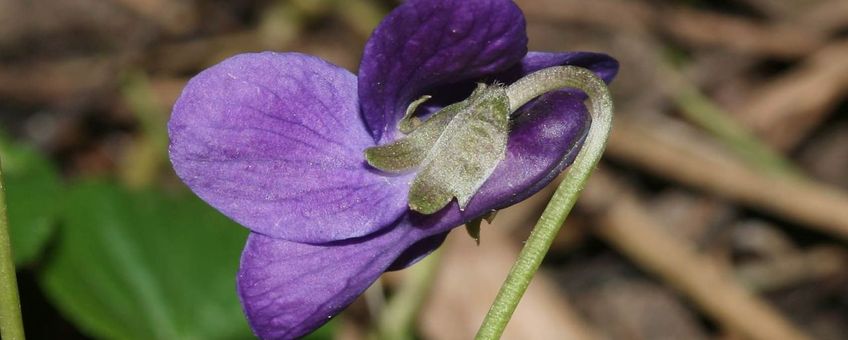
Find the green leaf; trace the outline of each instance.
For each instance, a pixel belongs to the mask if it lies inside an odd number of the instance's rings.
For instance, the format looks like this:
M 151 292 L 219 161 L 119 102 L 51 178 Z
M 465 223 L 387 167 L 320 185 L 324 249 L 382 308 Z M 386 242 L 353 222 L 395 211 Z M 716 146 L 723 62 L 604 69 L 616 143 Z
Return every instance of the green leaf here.
M 239 257 L 248 232 L 190 194 L 168 194 L 152 191 L 130 192 L 114 185 L 103 183 L 82 183 L 68 189 L 62 210 L 63 224 L 59 231 L 57 247 L 39 280 L 49 297 L 65 315 L 87 333 L 98 338 L 121 339 L 233 339 L 252 338 L 236 296 L 235 281 Z
M 6 186 L 7 209 L 14 260 L 17 265 L 24 265 L 33 261 L 40 253 L 53 231 L 58 213 L 58 200 L 61 195 L 61 187 L 57 172 L 53 165 L 34 149 L 21 145 L 11 143 L 0 135 L 0 155 Z

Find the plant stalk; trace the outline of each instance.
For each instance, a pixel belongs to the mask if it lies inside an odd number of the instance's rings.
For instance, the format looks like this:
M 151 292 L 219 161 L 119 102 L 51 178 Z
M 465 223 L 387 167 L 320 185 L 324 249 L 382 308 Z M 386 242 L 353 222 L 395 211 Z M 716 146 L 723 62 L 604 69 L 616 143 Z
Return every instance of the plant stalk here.
M 513 112 L 534 98 L 549 92 L 565 88 L 575 88 L 583 91 L 589 96 L 590 104 L 591 125 L 583 146 L 547 206 L 530 235 L 486 316 L 475 338 L 479 340 L 490 340 L 499 339 L 519 302 L 568 214 L 571 210 L 590 175 L 599 161 L 606 145 L 611 126 L 613 111 L 613 105 L 610 93 L 604 82 L 589 70 L 572 66 L 560 66 L 540 70 L 521 79 L 509 86 L 507 93 L 510 99 L 510 107 Z
M 0 338 L 8 340 L 21 340 L 25 339 L 21 313 L 21 307 L 17 284 L 16 272 L 12 254 L 5 200 L 5 187 L 2 174 L 2 164 L 0 164 Z

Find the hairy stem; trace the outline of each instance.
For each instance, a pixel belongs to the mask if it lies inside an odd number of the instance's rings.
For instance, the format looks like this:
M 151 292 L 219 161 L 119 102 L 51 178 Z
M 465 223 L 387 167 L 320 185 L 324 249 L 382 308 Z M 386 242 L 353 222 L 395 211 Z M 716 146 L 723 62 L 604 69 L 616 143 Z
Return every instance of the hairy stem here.
M 5 188 L 2 175 L 2 166 L 0 163 L 0 338 L 10 340 L 24 340 L 24 334 L 20 302 L 18 292 L 15 267 L 13 260 L 9 232 L 9 228 L 6 214 L 5 193 Z
M 592 122 L 584 144 L 547 206 L 530 235 L 486 316 L 476 336 L 477 340 L 490 340 L 499 339 L 519 302 L 543 259 L 566 217 L 574 205 L 588 178 L 596 166 L 604 150 L 611 126 L 613 107 L 611 96 L 604 82 L 589 70 L 572 66 L 560 66 L 544 69 L 527 76 L 508 86 L 507 93 L 510 99 L 510 110 L 514 111 L 531 100 L 545 93 L 564 88 L 573 88 L 581 90 L 589 96 Z

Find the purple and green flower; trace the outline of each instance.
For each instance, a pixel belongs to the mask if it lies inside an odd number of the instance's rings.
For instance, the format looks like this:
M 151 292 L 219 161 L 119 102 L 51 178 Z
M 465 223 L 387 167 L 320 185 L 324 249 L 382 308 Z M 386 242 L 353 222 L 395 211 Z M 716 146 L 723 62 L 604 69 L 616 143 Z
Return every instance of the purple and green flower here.
M 380 23 L 366 45 L 357 75 L 319 58 L 298 53 L 255 52 L 234 56 L 198 74 L 190 81 L 175 104 L 169 125 L 171 162 L 180 178 L 202 199 L 252 232 L 243 251 L 238 278 L 238 293 L 253 331 L 262 338 L 293 338 L 309 333 L 339 313 L 386 271 L 407 267 L 440 246 L 448 231 L 523 200 L 547 185 L 575 159 L 593 122 L 584 102 L 588 96 L 577 89 L 549 89 L 521 100 L 515 82 L 538 71 L 567 65 L 588 69 L 605 82 L 613 80 L 619 64 L 608 55 L 584 52 L 528 52 L 523 13 L 511 0 L 409 0 L 394 10 Z

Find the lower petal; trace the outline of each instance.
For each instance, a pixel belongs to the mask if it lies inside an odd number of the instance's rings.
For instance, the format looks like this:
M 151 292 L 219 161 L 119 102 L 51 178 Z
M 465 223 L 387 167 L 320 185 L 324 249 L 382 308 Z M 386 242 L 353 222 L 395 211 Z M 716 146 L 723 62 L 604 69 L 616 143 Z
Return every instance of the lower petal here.
M 399 227 L 376 236 L 324 245 L 310 245 L 277 239 L 254 233 L 250 235 L 242 255 L 240 269 L 237 280 L 239 295 L 250 325 L 256 335 L 264 339 L 288 339 L 300 337 L 314 330 L 340 312 L 361 294 L 411 245 L 424 238 L 423 234 L 407 227 Z
M 448 233 L 447 231 L 442 233 L 427 237 L 415 243 L 404 251 L 391 265 L 387 270 L 388 271 L 400 270 L 410 266 L 416 263 L 427 256 L 438 248 L 446 239 Z

